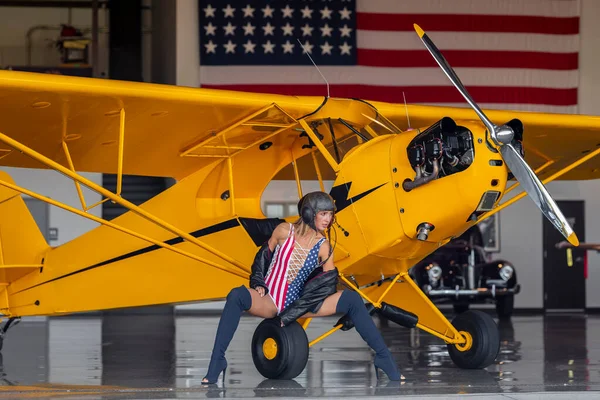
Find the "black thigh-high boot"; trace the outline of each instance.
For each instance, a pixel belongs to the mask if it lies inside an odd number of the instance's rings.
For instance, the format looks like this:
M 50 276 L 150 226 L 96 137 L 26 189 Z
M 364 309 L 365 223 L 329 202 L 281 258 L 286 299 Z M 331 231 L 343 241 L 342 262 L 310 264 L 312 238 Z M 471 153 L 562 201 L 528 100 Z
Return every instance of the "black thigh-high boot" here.
M 221 372 L 226 370 L 227 366 L 227 362 L 225 358 L 225 353 L 231 341 L 238 326 L 241 314 L 251 308 L 252 302 L 251 296 L 247 287 L 241 286 L 231 290 L 227 296 L 225 305 L 218 326 L 208 371 L 204 379 L 210 384 L 215 383 Z
M 347 289 L 342 292 L 336 308 L 336 312 L 341 313 L 345 313 L 349 316 L 358 332 L 365 342 L 376 352 L 374 363 L 377 375 L 377 368 L 382 369 L 387 375 L 390 380 L 399 381 L 401 377 L 398 367 L 390 351 L 387 347 L 381 335 L 373 321 L 361 297 L 356 291 Z

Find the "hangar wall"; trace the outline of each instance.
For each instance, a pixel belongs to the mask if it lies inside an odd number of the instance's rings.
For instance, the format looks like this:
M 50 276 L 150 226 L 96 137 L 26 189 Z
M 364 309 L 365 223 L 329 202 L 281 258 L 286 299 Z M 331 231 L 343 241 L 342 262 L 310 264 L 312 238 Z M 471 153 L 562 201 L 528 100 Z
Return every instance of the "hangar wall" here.
M 501 238 L 501 256 L 516 263 L 523 292 L 515 297 L 515 308 L 543 308 L 543 259 L 542 238 L 543 217 L 532 201 L 526 198 L 500 212 Z M 592 0 L 581 0 L 580 43 L 579 64 L 580 68 L 578 94 L 580 114 L 600 115 L 600 70 L 596 67 L 600 61 L 597 44 L 600 39 L 600 27 L 597 23 L 597 17 L 600 13 L 600 2 Z M 559 181 L 548 184 L 547 188 L 555 200 L 585 200 L 586 231 L 585 235 L 588 242 L 596 243 L 600 241 L 600 180 L 593 181 Z M 586 284 L 586 308 L 600 308 L 600 253 L 588 252 L 588 276 Z M 531 247 L 523 246 L 528 240 L 532 243 Z

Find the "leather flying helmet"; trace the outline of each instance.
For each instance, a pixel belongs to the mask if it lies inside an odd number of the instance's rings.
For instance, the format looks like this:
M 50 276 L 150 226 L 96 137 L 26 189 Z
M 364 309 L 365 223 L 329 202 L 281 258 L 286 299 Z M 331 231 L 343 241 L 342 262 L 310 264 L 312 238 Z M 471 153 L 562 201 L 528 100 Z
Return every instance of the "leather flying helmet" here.
M 335 213 L 336 209 L 333 198 L 329 194 L 319 191 L 308 193 L 302 197 L 298 203 L 298 212 L 304 223 L 316 230 L 315 222 L 315 218 L 318 212 L 323 211 L 331 211 Z M 328 228 L 330 227 L 334 220 L 333 218 Z

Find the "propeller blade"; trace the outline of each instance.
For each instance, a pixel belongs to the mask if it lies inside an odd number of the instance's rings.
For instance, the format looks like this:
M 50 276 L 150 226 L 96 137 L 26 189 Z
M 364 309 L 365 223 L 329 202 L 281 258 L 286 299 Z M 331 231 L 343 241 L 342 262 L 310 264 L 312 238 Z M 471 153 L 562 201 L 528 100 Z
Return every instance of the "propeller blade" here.
M 535 174 L 512 144 L 505 144 L 499 149 L 505 162 L 515 177 L 520 183 L 523 188 L 546 217 L 567 240 L 574 246 L 578 246 L 579 242 L 577 237 L 559 208 L 542 183 Z
M 482 121 L 486 126 L 490 133 L 494 133 L 496 127 L 483 112 L 474 101 L 457 75 L 447 62 L 439 50 L 431 40 L 417 24 L 413 24 L 415 30 L 427 49 L 446 75 L 477 114 Z
M 454 71 L 447 62 L 439 50 L 418 25 L 414 24 L 415 30 L 428 50 L 446 75 L 473 109 L 486 127 L 494 140 L 499 146 L 499 150 L 508 167 L 529 196 L 553 225 L 574 247 L 579 245 L 578 238 L 562 213 L 542 183 L 511 143 L 514 137 L 514 129 L 507 125 L 503 125 L 499 127 L 492 123 L 474 101 Z

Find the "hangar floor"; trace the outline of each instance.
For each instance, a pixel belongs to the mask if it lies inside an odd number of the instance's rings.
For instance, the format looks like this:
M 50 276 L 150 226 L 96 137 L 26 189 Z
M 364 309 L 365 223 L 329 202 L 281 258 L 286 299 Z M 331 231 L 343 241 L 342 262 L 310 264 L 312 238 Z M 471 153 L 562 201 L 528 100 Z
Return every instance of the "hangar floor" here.
M 442 341 L 422 331 L 403 328 L 393 323 L 386 324 L 376 319 L 408 382 L 401 385 L 390 384 L 386 379 L 376 380 L 370 351 L 355 330 L 336 333 L 312 347 L 307 368 L 293 381 L 266 380 L 255 370 L 249 350 L 252 334 L 260 319 L 244 316 L 227 355 L 229 366 L 224 384 L 212 389 L 201 388 L 200 381 L 205 374 L 219 315 L 122 315 L 92 316 L 25 320 L 9 330 L 5 339 L 0 369 L 0 397 L 157 398 L 339 397 L 356 398 L 417 395 L 421 398 L 462 398 L 466 397 L 526 399 L 535 398 L 598 398 L 600 387 L 600 315 L 550 315 L 514 316 L 511 321 L 500 322 L 501 350 L 496 362 L 485 370 L 460 370 L 453 365 Z M 337 318 L 314 319 L 307 331 L 310 340 L 330 328 Z

